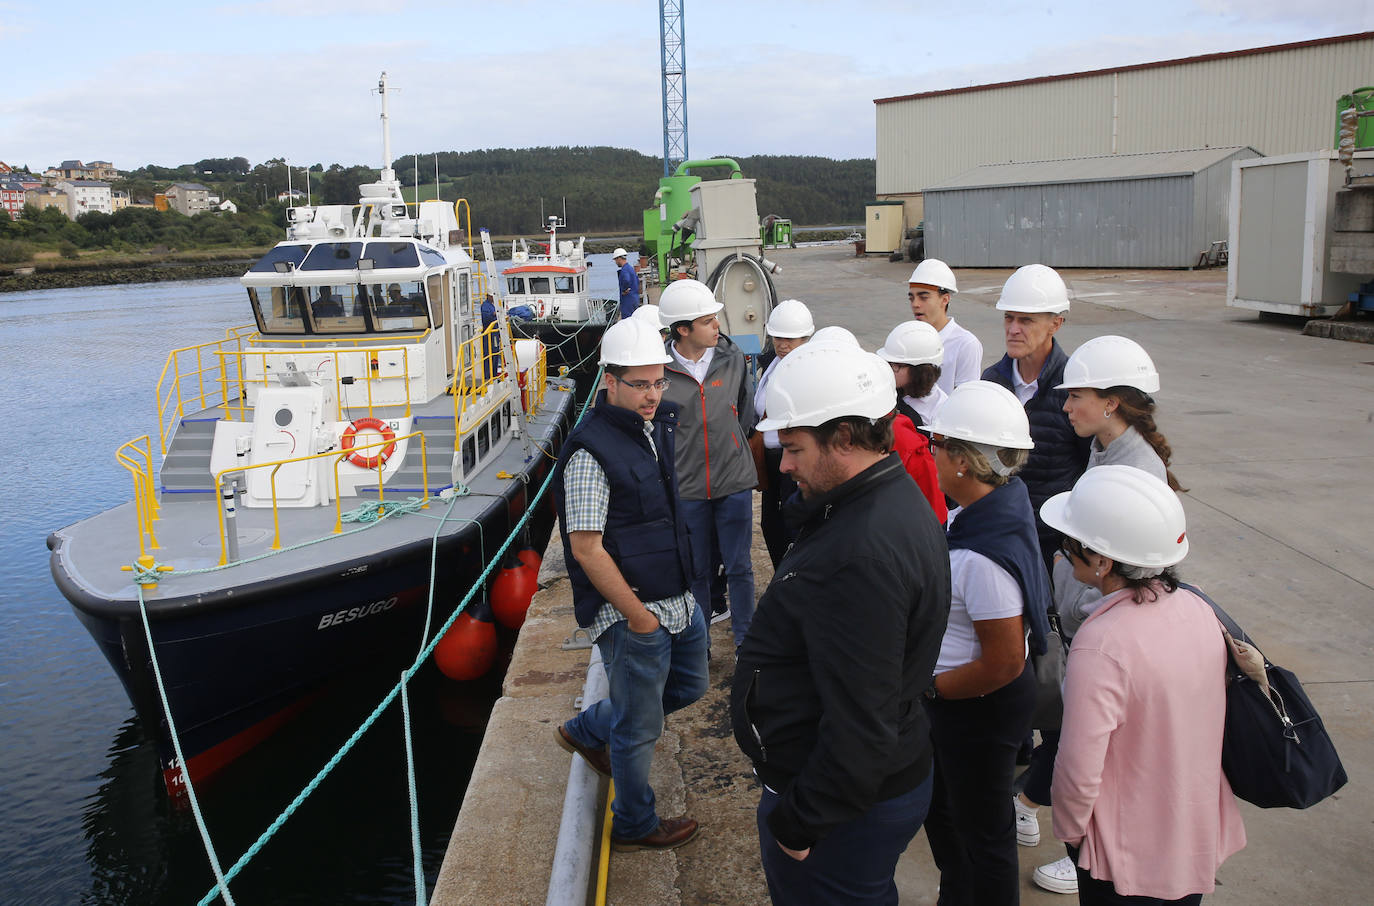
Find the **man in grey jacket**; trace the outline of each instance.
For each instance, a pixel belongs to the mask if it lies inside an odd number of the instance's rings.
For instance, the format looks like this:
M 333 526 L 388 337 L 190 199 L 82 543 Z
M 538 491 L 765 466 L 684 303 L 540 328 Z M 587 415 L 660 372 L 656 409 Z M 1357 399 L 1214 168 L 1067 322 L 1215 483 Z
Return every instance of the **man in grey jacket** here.
M 752 495 L 758 476 L 746 438 L 753 421 L 752 400 L 745 355 L 730 339 L 720 333 L 718 313 L 723 307 L 708 287 L 695 280 L 683 279 L 666 286 L 659 301 L 660 323 L 671 331 L 666 347 L 673 360 L 664 366 L 671 383 L 663 398 L 680 406 L 676 464 L 682 507 L 692 545 L 692 591 L 704 616 L 709 618 L 712 548 L 718 546 L 725 572 L 735 647 L 743 641 L 754 612 L 754 581 L 751 558 L 753 522 Z

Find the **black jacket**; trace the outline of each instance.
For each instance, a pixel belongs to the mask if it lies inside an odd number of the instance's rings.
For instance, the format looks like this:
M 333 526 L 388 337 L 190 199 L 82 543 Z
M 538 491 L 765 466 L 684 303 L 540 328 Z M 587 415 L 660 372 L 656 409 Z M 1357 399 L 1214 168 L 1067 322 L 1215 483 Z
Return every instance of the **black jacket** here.
M 1034 446 L 1025 465 L 1017 474 L 1026 486 L 1035 515 L 1042 556 L 1048 564 L 1052 562 L 1054 552 L 1062 542 L 1062 534 L 1044 524 L 1039 515 L 1040 506 L 1053 495 L 1070 490 L 1086 469 L 1092 438 L 1078 438 L 1063 409 L 1068 391 L 1053 389 L 1063 381 L 1063 373 L 1068 357 L 1056 340 L 1052 340 L 1052 348 L 1039 374 L 1037 391 L 1024 405 L 1030 424 L 1030 431 Z M 1012 371 L 1015 362 L 1004 354 L 1002 359 L 987 368 L 981 376 L 1015 393 Z
M 782 795 L 768 822 L 776 838 L 791 849 L 808 848 L 838 825 L 856 819 L 876 803 L 910 791 L 924 781 L 931 769 L 929 726 L 919 698 L 930 683 L 947 622 L 951 593 L 948 553 L 941 526 L 898 457 L 892 454 L 827 494 L 793 504 L 788 516 L 800 520 L 800 531 L 760 601 L 749 632 L 739 650 L 732 691 L 732 723 L 736 740 L 764 783 Z

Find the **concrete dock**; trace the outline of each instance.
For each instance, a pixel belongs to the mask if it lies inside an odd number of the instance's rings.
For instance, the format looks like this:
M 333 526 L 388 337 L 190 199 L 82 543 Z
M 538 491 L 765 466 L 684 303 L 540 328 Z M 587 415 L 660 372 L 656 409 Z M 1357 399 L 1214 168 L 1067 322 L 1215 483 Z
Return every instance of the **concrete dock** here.
M 1115 333 L 1137 340 L 1149 351 L 1161 373 L 1158 424 L 1174 449 L 1173 469 L 1183 486 L 1192 550 L 1181 571 L 1226 607 L 1272 660 L 1296 672 L 1324 718 L 1352 780 L 1337 796 L 1306 811 L 1262 810 L 1241 803 L 1250 844 L 1220 868 L 1217 891 L 1204 902 L 1219 904 L 1353 904 L 1371 901 L 1374 788 L 1367 773 L 1374 764 L 1374 519 L 1374 346 L 1302 335 L 1302 323 L 1225 308 L 1225 271 L 1074 271 L 1064 271 L 1074 305 L 1057 337 L 1068 352 L 1095 335 Z M 589 650 L 561 648 L 576 626 L 556 536 L 546 557 L 541 584 L 495 707 L 431 902 L 435 904 L 544 904 L 571 757 L 553 742 L 553 727 L 573 714 L 587 668 Z M 733 667 L 728 622 L 714 627 L 710 690 L 702 701 L 669 718 L 655 757 L 654 782 L 662 815 L 693 814 L 703 826 L 696 840 L 670 853 L 611 854 L 607 901 L 612 904 L 767 904 L 754 822 L 757 786 L 729 731 L 728 693 Z M 895 323 L 909 318 L 905 285 L 913 265 L 877 257 L 855 258 L 850 245 L 769 251 L 784 270 L 776 279 L 781 298 L 798 298 L 810 305 L 818 325 L 843 324 L 874 350 Z M 983 340 L 985 366 L 1002 354 L 1001 316 L 993 307 L 1007 270 L 960 270 L 951 315 Z M 918 834 L 899 865 L 898 884 L 903 904 L 934 904 L 938 880 L 923 834 Z M 1020 850 L 1024 904 L 1072 903 L 1076 899 L 1039 890 L 1030 881 L 1032 869 L 1065 854 L 1051 833 L 1050 809 L 1041 809 L 1041 845 Z M 754 565 L 760 594 L 772 570 L 756 533 Z

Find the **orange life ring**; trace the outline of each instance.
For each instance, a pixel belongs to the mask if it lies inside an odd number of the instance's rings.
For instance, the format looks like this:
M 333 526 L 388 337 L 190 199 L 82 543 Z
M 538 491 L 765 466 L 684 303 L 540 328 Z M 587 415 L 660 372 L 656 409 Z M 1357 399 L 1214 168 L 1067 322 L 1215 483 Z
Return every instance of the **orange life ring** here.
M 386 462 L 395 450 L 395 432 L 389 425 L 377 418 L 367 417 L 354 420 L 343 432 L 340 445 L 343 450 L 352 450 L 355 442 L 355 436 L 359 431 L 371 429 L 381 434 L 383 440 L 388 442 L 375 456 L 366 456 L 357 450 L 347 458 L 350 462 L 364 469 L 374 469 Z

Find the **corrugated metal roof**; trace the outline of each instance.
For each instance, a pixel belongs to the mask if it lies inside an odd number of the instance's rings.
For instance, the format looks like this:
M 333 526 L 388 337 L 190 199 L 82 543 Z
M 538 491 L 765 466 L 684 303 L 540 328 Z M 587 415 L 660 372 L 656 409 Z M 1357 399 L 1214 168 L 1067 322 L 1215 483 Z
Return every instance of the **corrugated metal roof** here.
M 1247 146 L 1228 147 L 1086 157 L 1055 160 L 1002 163 L 978 166 L 924 190 L 930 192 L 965 188 L 1086 182 L 1093 181 L 1149 178 L 1195 174 L 1244 151 L 1250 151 L 1253 156 L 1259 156 L 1258 152 Z

